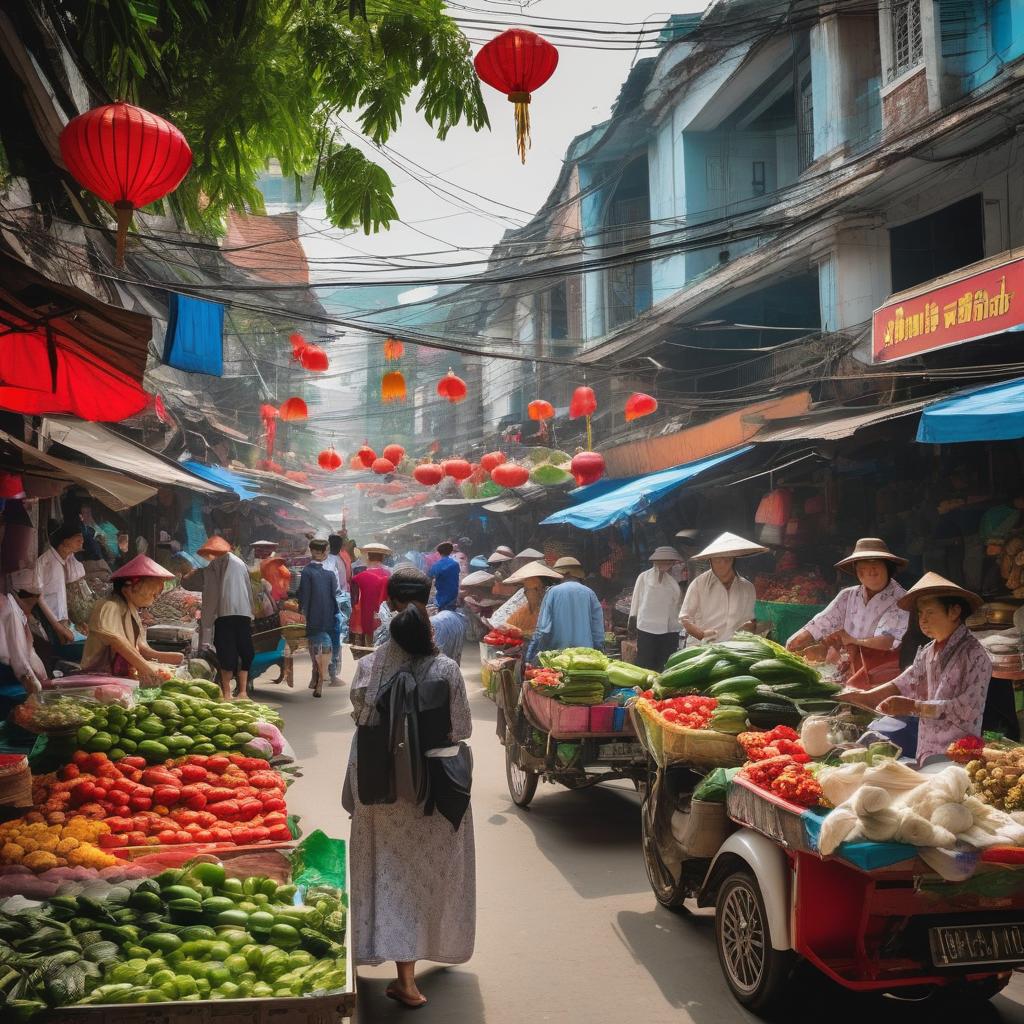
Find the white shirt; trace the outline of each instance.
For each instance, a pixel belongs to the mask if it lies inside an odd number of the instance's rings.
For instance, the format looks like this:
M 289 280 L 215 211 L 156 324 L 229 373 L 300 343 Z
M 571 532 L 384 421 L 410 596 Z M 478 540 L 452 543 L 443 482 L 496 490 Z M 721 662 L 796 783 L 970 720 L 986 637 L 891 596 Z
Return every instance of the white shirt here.
M 328 554 L 323 563 L 324 567 L 334 572 L 338 579 L 339 587 L 342 593 L 350 593 L 345 566 L 345 565 L 338 555 Z
M 685 594 L 680 615 L 680 622 L 684 625 L 688 621 L 702 631 L 714 630 L 717 634 L 715 639 L 720 642 L 730 640 L 738 629 L 754 617 L 755 589 L 750 581 L 736 574 L 730 587 L 726 588 L 711 570 L 707 570 L 692 581 Z
M 678 632 L 679 626 L 678 619 L 682 594 L 679 585 L 669 573 L 660 573 L 655 566 L 639 575 L 634 586 L 629 614 L 630 618 L 636 617 L 637 630 L 647 633 L 661 635 Z
M 30 673 L 39 681 L 46 679 L 46 670 L 33 648 L 26 615 L 14 595 L 5 595 L 0 600 L 0 663 L 8 664 L 19 679 Z
M 85 576 L 84 569 L 73 555 L 62 561 L 56 549 L 51 547 L 40 555 L 36 564 L 37 578 L 42 588 L 42 597 L 57 621 L 63 622 L 68 620 L 69 616 L 67 597 L 67 584 Z

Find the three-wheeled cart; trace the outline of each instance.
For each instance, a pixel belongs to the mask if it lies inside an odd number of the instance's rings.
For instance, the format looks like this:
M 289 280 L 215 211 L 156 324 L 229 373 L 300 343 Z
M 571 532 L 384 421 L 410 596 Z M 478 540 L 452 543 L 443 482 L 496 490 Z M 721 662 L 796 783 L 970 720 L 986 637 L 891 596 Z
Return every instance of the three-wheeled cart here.
M 1024 963 L 1024 877 L 1018 848 L 995 848 L 985 851 L 922 851 L 902 843 L 846 842 L 827 858 L 818 853 L 817 840 L 824 814 L 788 803 L 738 775 L 730 782 L 725 803 L 708 804 L 692 799 L 696 784 L 714 761 L 721 766 L 730 760 L 723 748 L 716 756 L 698 745 L 684 752 L 691 760 L 676 759 L 649 718 L 633 710 L 639 738 L 657 766 L 643 804 L 643 853 L 653 892 L 661 905 L 677 910 L 688 899 L 716 910 L 716 948 L 725 979 L 738 1002 L 753 1010 L 765 1010 L 780 998 L 798 961 L 807 962 L 849 990 L 921 996 L 931 990 L 989 999 L 1007 985 L 1014 967 Z M 673 738 L 670 745 L 677 749 L 686 742 Z M 742 758 L 738 745 L 731 762 Z
M 500 673 L 496 694 L 498 705 L 498 736 L 505 748 L 506 776 L 510 796 L 517 806 L 525 808 L 530 804 L 541 780 L 557 783 L 569 789 L 583 789 L 605 782 L 628 779 L 640 790 L 649 773 L 647 752 L 637 741 L 627 709 L 609 706 L 567 706 L 542 695 L 510 668 Z

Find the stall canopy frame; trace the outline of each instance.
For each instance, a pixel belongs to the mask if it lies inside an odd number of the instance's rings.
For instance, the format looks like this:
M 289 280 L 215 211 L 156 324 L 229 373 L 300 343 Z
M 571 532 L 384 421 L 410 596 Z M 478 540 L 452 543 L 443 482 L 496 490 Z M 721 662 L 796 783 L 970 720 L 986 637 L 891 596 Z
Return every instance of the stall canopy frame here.
M 542 520 L 541 525 L 572 525 L 585 530 L 596 530 L 608 527 L 642 512 L 686 482 L 718 466 L 752 450 L 751 444 L 730 451 L 644 476 L 594 499 L 555 513 Z
M 979 388 L 967 389 L 934 403 L 923 411 L 916 436 L 917 442 L 932 444 L 1015 440 L 1024 438 L 1024 377 Z

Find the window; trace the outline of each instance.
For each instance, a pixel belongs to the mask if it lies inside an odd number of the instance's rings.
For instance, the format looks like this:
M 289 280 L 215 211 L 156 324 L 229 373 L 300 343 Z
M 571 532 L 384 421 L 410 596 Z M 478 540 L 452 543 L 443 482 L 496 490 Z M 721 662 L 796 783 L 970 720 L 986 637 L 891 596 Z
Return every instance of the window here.
M 766 166 L 764 161 L 754 161 L 752 167 L 752 193 L 754 197 L 764 196 L 766 189 Z
M 889 82 L 894 80 L 921 63 L 924 54 L 920 4 L 920 0 L 891 0 L 890 15 L 893 66 L 888 69 Z
M 946 274 L 985 258 L 983 196 L 979 193 L 909 223 L 890 229 L 892 280 L 892 291 L 897 292 Z
M 814 126 L 813 97 L 811 77 L 807 75 L 800 88 L 798 114 L 798 159 L 800 171 L 806 170 L 814 160 Z
M 566 286 L 564 282 L 549 290 L 549 312 L 550 316 L 549 335 L 552 340 L 566 340 L 569 336 L 567 293 Z

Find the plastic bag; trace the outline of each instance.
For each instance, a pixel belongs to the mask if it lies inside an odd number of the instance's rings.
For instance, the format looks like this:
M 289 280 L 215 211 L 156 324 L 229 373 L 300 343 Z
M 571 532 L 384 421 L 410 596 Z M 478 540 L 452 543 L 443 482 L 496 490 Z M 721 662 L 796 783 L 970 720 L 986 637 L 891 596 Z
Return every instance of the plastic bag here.
M 322 830 L 315 830 L 297 846 L 291 858 L 293 883 L 307 889 L 322 885 L 332 886 L 342 892 L 346 890 L 346 866 L 345 841 L 328 837 Z
M 736 768 L 717 768 L 708 773 L 698 785 L 693 794 L 694 799 L 707 802 L 724 803 L 731 781 L 740 770 L 737 766 Z

